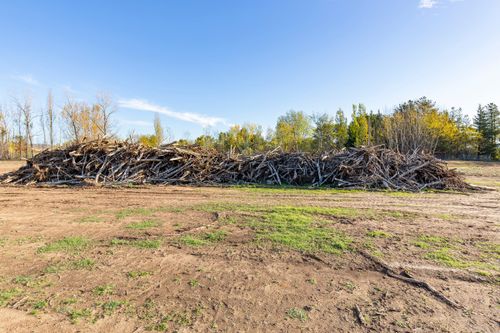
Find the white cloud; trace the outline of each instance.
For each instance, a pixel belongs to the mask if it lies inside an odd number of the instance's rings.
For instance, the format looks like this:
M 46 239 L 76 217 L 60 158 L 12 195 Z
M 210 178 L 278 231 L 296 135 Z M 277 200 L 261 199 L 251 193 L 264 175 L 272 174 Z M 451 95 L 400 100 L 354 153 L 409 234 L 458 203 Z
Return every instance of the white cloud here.
M 194 113 L 182 112 L 176 112 L 169 109 L 165 107 L 153 104 L 143 100 L 137 99 L 131 99 L 127 100 L 120 100 L 118 103 L 120 107 L 131 109 L 144 111 L 155 112 L 165 115 L 169 117 L 193 123 L 200 125 L 204 127 L 208 127 L 215 126 L 219 124 L 224 124 L 226 123 L 225 119 L 221 118 L 202 115 Z
M 23 75 L 14 75 L 13 74 L 12 79 L 26 83 L 30 85 L 35 85 L 37 86 L 41 84 L 31 75 L 29 74 L 25 74 Z

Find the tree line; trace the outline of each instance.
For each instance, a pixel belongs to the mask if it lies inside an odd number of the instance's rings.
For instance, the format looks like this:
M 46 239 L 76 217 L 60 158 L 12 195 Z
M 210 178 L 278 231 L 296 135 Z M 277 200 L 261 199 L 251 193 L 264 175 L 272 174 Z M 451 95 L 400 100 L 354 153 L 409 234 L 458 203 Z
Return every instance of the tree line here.
M 341 108 L 332 115 L 327 113 L 308 115 L 302 111 L 291 110 L 278 118 L 275 127 L 264 132 L 263 127 L 253 124 L 235 125 L 222 132 L 202 135 L 191 141 L 186 139 L 177 140 L 182 144 L 194 143 L 204 147 L 231 153 L 252 154 L 278 148 L 288 152 L 317 152 L 372 145 L 382 145 L 404 153 L 418 151 L 429 152 L 445 158 L 477 158 L 495 160 L 500 159 L 500 113 L 497 105 L 493 103 L 479 106 L 472 120 L 459 108 L 440 110 L 432 100 L 424 97 L 397 105 L 389 114 L 370 111 L 362 104 L 353 104 L 350 121 Z M 46 103 L 38 112 L 34 112 L 31 97 L 13 98 L 10 106 L 0 108 L 0 159 L 32 157 L 34 153 L 34 135 L 38 136 L 39 146 L 52 148 L 63 145 L 101 138 L 116 138 L 113 116 L 118 108 L 108 94 L 98 94 L 92 104 L 67 97 L 61 106 L 54 106 L 53 95 L 49 92 Z M 126 139 L 153 147 L 163 144 L 169 140 L 169 133 L 156 113 L 154 120 L 154 133 L 146 135 L 130 134 Z M 38 132 L 34 134 L 35 122 Z

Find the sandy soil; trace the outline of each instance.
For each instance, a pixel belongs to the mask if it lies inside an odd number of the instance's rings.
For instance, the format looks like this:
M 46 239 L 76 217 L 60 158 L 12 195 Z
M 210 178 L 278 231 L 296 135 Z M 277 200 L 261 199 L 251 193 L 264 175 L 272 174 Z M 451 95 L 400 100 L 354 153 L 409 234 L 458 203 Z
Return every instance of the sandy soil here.
M 426 193 L 418 194 L 379 192 L 292 189 L 171 187 L 90 188 L 50 188 L 0 187 L 0 332 L 141 332 L 145 331 L 214 332 L 494 332 L 499 331 L 500 281 L 499 243 L 500 192 L 468 193 Z M 322 232 L 334 230 L 347 245 L 337 251 L 310 251 L 297 248 L 306 245 L 295 241 L 303 235 L 286 223 L 295 219 L 305 225 L 315 244 L 329 245 Z M 370 254 L 399 271 L 405 270 L 410 276 L 428 283 L 459 306 L 454 309 L 426 290 L 387 275 L 360 252 Z M 459 163 L 452 163 L 477 183 L 494 187 L 500 182 L 500 164 Z M 0 161 L 0 172 L 13 167 Z

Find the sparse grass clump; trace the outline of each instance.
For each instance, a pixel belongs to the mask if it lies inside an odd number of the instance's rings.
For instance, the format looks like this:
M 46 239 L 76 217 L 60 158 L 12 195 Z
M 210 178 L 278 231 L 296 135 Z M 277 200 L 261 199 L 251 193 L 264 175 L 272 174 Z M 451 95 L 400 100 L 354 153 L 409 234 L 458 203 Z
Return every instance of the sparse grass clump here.
M 86 318 L 88 318 L 92 316 L 92 311 L 89 309 L 71 309 L 69 310 L 68 310 L 67 314 L 71 322 L 71 323 L 75 324 L 77 323 L 79 319 Z
M 127 274 L 128 277 L 134 279 L 142 277 L 145 277 L 151 275 L 151 272 L 145 271 L 129 271 Z
M 195 279 L 191 279 L 188 283 L 190 287 L 194 287 L 192 288 L 199 286 L 199 281 Z
M 103 218 L 99 217 L 100 216 L 90 215 L 92 216 L 87 216 L 79 219 L 78 222 L 83 223 L 99 223 L 104 221 Z
M 106 302 L 102 305 L 102 309 L 103 309 L 105 314 L 110 315 L 125 304 L 125 302 L 123 301 L 119 301 L 113 300 L 111 301 Z
M 139 229 L 139 230 L 157 227 L 161 224 L 160 223 L 156 221 L 152 220 L 146 220 L 144 221 L 131 223 L 127 225 L 127 228 L 132 229 Z
M 87 248 L 90 244 L 90 240 L 83 237 L 76 236 L 74 237 L 67 237 L 50 243 L 38 249 L 38 253 L 59 252 L 78 252 L 83 250 Z
M 309 318 L 307 313 L 305 310 L 297 308 L 290 308 L 286 313 L 287 316 L 292 319 L 297 319 L 303 322 L 307 321 Z
M 22 290 L 21 290 L 17 288 L 11 288 L 13 289 L 5 290 L 0 290 L 0 306 L 4 306 L 6 304 L 13 298 L 21 294 Z
M 116 218 L 119 219 L 123 219 L 130 216 L 149 216 L 153 215 L 156 211 L 155 209 L 151 208 L 126 208 L 116 213 Z
M 33 279 L 29 276 L 16 276 L 12 281 L 13 283 L 18 284 L 25 286 L 29 286 L 33 281 Z
M 95 265 L 95 261 L 91 259 L 85 258 L 83 259 L 77 260 L 72 262 L 70 266 L 71 266 L 72 269 L 85 269 L 89 270 L 93 268 Z
M 367 233 L 367 236 L 375 238 L 391 238 L 394 236 L 391 233 L 380 230 L 372 230 Z

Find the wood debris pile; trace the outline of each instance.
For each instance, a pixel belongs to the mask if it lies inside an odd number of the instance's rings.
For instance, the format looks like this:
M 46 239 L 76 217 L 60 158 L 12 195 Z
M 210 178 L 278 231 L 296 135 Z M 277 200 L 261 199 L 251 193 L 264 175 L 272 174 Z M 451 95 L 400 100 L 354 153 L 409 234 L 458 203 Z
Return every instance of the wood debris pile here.
M 301 153 L 284 153 L 278 150 L 250 156 L 225 154 L 195 146 L 183 147 L 174 144 L 153 148 L 126 142 L 92 141 L 59 149 L 43 152 L 28 160 L 26 165 L 15 171 L 0 176 L 0 184 L 52 184 L 80 185 L 87 184 L 196 184 L 201 185 L 254 183 L 252 184 L 326 186 L 344 188 L 370 188 L 417 191 L 429 188 L 463 190 L 470 187 L 455 170 L 449 170 L 444 162 L 430 155 L 418 153 L 404 155 L 381 147 L 372 147 L 351 149 L 344 151 L 319 154 Z

